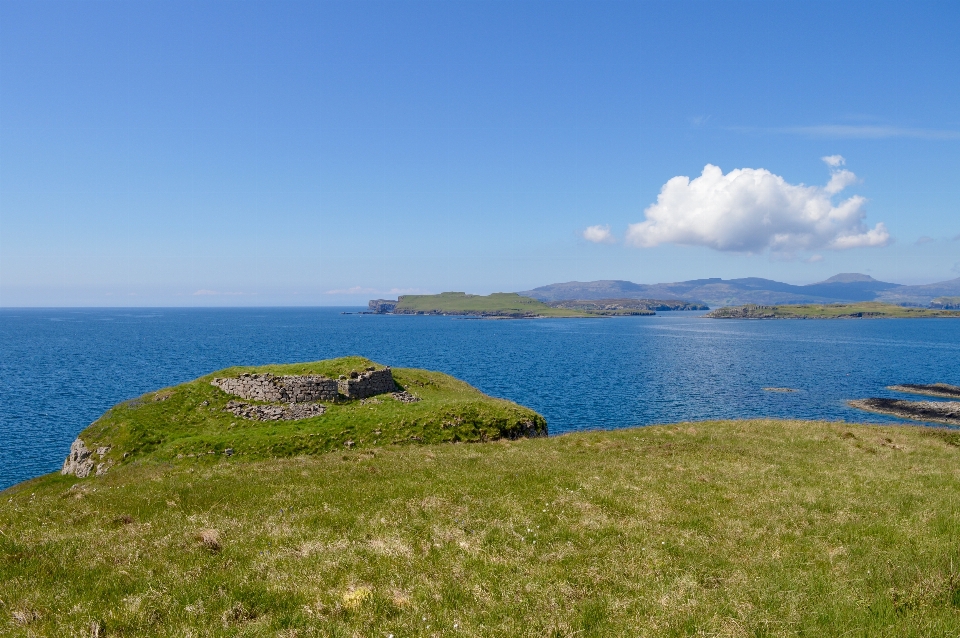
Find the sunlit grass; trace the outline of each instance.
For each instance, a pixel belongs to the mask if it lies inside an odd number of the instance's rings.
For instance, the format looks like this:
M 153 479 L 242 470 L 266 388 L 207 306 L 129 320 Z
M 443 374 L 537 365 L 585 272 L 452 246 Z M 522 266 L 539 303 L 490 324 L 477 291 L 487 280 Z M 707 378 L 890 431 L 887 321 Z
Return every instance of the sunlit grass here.
M 310 456 L 253 461 L 215 456 L 128 465 L 91 480 L 50 475 L 2 492 L 0 519 L 0 627 L 10 635 L 101 635 L 468 636 L 610 636 L 614 635 L 715 636 L 956 636 L 960 628 L 960 434 L 932 429 L 782 421 L 738 421 L 685 424 L 480 444 L 391 446 Z

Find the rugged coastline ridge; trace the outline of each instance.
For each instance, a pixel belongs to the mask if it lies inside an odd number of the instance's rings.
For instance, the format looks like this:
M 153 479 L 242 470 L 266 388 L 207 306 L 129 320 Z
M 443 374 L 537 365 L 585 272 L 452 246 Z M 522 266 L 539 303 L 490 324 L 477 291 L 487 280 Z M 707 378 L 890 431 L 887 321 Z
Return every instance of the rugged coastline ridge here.
M 461 292 L 446 292 L 436 295 L 402 295 L 396 300 L 380 299 L 370 300 L 368 304 L 369 314 L 468 316 L 495 319 L 518 319 L 564 317 L 573 318 L 619 316 L 654 316 L 657 311 L 708 310 L 707 305 L 675 299 L 633 299 L 625 298 L 551 301 L 547 303 L 515 293 L 495 293 L 486 296 L 469 294 Z
M 960 311 L 900 306 L 892 304 L 875 302 L 855 303 L 774 305 L 755 305 L 751 304 L 735 307 L 723 307 L 712 311 L 703 316 L 713 319 L 870 319 L 895 318 L 960 318 Z

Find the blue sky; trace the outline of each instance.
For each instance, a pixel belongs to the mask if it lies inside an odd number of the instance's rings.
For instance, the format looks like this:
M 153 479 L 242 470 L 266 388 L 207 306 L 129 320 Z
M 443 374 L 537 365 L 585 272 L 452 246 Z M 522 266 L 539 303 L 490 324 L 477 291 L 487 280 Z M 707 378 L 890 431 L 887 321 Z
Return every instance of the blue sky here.
M 650 283 L 708 277 L 761 276 L 800 284 L 855 270 L 900 283 L 926 283 L 960 277 L 960 3 L 757 2 L 631 3 L 575 2 L 190 2 L 16 2 L 0 1 L 0 306 L 277 305 L 354 304 L 399 292 L 512 291 L 568 280 L 621 279 Z

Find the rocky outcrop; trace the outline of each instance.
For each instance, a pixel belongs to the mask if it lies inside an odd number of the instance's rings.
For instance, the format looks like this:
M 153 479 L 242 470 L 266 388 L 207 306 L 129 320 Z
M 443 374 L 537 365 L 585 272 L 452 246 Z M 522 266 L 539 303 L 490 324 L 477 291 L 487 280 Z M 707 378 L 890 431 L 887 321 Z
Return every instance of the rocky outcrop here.
M 61 475 L 73 475 L 79 478 L 87 478 L 96 467 L 95 474 L 99 476 L 105 474 L 110 466 L 109 461 L 97 463 L 97 458 L 103 459 L 110 450 L 110 446 L 98 447 L 95 452 L 91 452 L 79 437 L 72 444 L 68 455 L 65 460 L 61 470 Z
M 939 297 L 932 300 L 929 307 L 933 309 L 956 310 L 960 310 L 960 297 Z
M 243 374 L 237 377 L 215 378 L 211 383 L 225 392 L 245 399 L 268 402 L 303 403 L 321 401 L 337 401 L 339 388 L 337 381 L 320 375 L 291 375 L 277 376 L 267 373 L 262 374 Z
M 960 425 L 960 402 L 952 401 L 939 402 L 935 401 L 911 401 L 883 398 L 869 398 L 849 401 L 849 405 L 861 409 L 902 418 L 943 423 L 954 425 Z
M 402 403 L 414 403 L 420 401 L 420 398 L 406 391 L 400 391 L 398 392 L 394 392 L 391 396 L 396 400 Z
M 932 384 L 904 384 L 888 386 L 888 389 L 901 392 L 948 398 L 960 399 L 960 387 L 951 385 L 944 383 L 936 383 Z
M 375 299 L 368 302 L 368 307 L 369 311 L 378 314 L 392 313 L 398 303 L 398 300 Z

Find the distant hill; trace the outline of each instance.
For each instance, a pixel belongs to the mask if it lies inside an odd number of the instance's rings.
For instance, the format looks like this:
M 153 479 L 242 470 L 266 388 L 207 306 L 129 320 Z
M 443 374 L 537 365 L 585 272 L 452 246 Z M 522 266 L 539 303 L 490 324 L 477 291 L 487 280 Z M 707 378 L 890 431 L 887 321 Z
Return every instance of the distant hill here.
M 925 285 L 907 286 L 900 286 L 885 291 L 878 296 L 878 300 L 886 301 L 890 303 L 928 305 L 937 297 L 955 297 L 960 296 L 960 277 L 952 280 Z
M 818 283 L 798 286 L 761 278 L 743 278 L 726 280 L 715 278 L 647 285 L 621 280 L 605 280 L 589 282 L 570 282 L 547 285 L 518 293 L 548 303 L 567 300 L 630 299 L 675 299 L 714 306 L 753 304 L 763 305 L 875 301 L 902 304 L 929 305 L 935 297 L 960 296 L 960 279 L 920 286 L 909 286 L 879 281 L 867 275 L 856 273 L 842 273 Z

